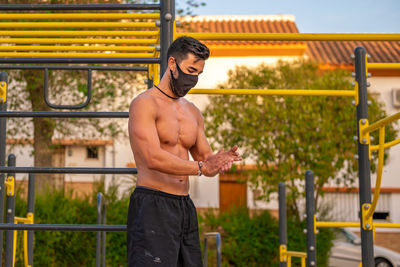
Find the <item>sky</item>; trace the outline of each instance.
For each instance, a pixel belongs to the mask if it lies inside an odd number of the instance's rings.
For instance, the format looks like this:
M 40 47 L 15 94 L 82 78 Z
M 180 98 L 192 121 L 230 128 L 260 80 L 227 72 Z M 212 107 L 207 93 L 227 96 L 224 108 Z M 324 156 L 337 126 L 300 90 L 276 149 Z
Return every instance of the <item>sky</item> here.
M 400 33 L 400 0 L 305 0 L 201 0 L 207 4 L 205 6 L 194 9 L 194 14 L 199 15 L 257 15 L 290 14 L 295 16 L 295 21 L 300 32 L 305 33 Z

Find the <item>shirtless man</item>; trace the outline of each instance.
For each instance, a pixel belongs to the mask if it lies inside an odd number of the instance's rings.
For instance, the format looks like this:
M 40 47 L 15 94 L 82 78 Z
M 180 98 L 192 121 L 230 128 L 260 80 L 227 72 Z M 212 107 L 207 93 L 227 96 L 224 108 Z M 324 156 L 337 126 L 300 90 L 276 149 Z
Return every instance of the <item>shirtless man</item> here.
M 128 218 L 127 251 L 129 267 L 162 266 L 170 267 L 181 266 L 195 267 L 202 266 L 202 260 L 199 237 L 196 210 L 188 194 L 189 188 L 189 175 L 202 175 L 211 177 L 230 169 L 233 161 L 241 160 L 236 146 L 226 152 L 222 150 L 214 155 L 204 133 L 204 122 L 200 111 L 190 102 L 182 97 L 197 83 L 198 75 L 202 73 L 205 61 L 209 56 L 209 49 L 203 44 L 191 37 L 180 37 L 171 44 L 168 51 L 168 67 L 159 84 L 139 95 L 132 102 L 130 107 L 129 128 L 130 141 L 138 171 L 137 186 L 130 199 Z M 189 160 L 189 151 L 192 156 L 193 160 Z

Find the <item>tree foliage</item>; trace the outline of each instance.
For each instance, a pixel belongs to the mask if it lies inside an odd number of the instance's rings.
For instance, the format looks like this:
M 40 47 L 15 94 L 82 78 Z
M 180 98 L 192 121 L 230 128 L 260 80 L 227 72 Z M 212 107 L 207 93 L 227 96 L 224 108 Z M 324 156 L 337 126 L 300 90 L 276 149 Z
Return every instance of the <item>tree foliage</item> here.
M 354 186 L 357 175 L 357 163 L 353 156 L 357 153 L 356 141 L 352 138 L 356 133 L 356 118 L 355 109 L 351 102 L 353 98 L 337 97 L 322 97 L 240 96 L 209 96 L 209 105 L 205 108 L 206 134 L 211 138 L 213 147 L 229 147 L 237 143 L 244 158 L 244 163 L 256 163 L 257 169 L 249 174 L 249 181 L 253 188 L 262 190 L 261 198 L 268 199 L 271 193 L 277 191 L 278 183 L 284 181 L 288 189 L 288 209 L 296 215 L 299 211 L 296 200 L 304 193 L 304 177 L 306 170 L 311 169 L 315 173 L 317 197 L 322 193 L 322 188 L 328 181 L 347 186 Z M 305 61 L 279 62 L 275 67 L 261 65 L 256 68 L 239 66 L 229 72 L 229 80 L 220 88 L 279 89 L 316 89 L 349 90 L 354 89 L 350 83 L 350 73 L 344 70 L 320 71 L 317 64 Z M 373 122 L 386 116 L 383 106 L 374 99 L 370 97 L 369 120 Z M 396 131 L 390 125 L 386 130 L 386 140 L 393 140 Z M 377 132 L 372 134 L 377 141 Z

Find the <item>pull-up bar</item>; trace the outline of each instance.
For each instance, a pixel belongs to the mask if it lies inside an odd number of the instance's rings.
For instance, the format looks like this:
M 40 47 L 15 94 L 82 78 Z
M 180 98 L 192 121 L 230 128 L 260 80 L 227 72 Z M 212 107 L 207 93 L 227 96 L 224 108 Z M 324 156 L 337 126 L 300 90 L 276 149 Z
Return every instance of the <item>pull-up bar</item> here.
M 189 91 L 189 94 L 197 94 L 220 95 L 253 95 L 286 96 L 342 96 L 355 97 L 356 95 L 355 90 L 326 90 L 322 89 L 318 90 L 292 89 L 193 89 Z
M 295 33 L 191 33 L 176 33 L 174 34 L 176 38 L 183 36 L 189 36 L 201 40 L 214 40 L 218 41 L 227 40 L 234 40 L 238 41 L 243 40 L 272 41 L 342 41 L 400 41 L 400 34 L 390 34 L 370 33 L 372 34 L 364 33 Z

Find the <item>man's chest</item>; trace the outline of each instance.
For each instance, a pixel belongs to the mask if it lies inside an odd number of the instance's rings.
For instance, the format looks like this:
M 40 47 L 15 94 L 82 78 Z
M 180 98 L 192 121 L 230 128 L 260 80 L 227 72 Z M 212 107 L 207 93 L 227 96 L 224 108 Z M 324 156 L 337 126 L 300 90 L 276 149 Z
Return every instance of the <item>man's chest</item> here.
M 172 146 L 179 144 L 188 149 L 193 146 L 196 142 L 198 127 L 197 119 L 196 118 L 189 108 L 180 106 L 170 106 L 164 107 L 160 110 L 156 123 L 157 130 L 161 144 Z

